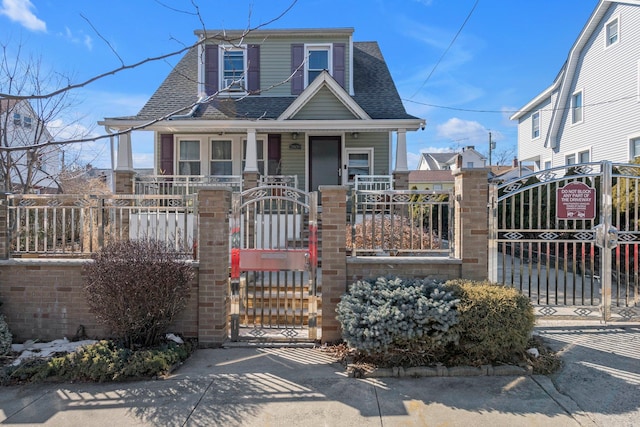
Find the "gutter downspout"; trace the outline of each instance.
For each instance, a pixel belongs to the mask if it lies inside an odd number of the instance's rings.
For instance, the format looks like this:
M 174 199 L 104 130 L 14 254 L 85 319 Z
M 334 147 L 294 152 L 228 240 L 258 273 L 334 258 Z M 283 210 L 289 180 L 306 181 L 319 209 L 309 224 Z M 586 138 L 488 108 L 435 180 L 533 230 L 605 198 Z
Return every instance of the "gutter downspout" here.
M 180 115 L 174 115 L 168 118 L 168 120 L 184 119 L 191 118 L 192 118 L 195 113 L 204 100 L 208 97 L 207 96 L 206 94 L 200 94 L 197 101 L 188 113 Z

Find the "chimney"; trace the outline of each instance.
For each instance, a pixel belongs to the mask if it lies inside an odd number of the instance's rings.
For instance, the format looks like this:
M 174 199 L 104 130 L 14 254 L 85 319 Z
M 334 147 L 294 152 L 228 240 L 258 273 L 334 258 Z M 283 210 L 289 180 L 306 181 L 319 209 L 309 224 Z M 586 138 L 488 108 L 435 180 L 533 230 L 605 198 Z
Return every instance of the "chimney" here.
M 512 162 L 513 168 L 517 168 L 518 166 L 518 161 L 517 157 L 514 157 L 513 160 L 513 164 Z

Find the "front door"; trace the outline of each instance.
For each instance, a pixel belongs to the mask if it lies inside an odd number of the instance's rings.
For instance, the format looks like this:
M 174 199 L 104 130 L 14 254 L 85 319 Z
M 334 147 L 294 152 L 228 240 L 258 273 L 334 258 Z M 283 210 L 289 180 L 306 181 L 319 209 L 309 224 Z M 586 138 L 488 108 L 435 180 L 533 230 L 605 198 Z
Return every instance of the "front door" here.
M 341 185 L 342 181 L 341 176 L 342 169 L 341 160 L 341 136 L 313 136 L 309 138 L 309 192 L 317 191 L 319 186 L 324 185 Z

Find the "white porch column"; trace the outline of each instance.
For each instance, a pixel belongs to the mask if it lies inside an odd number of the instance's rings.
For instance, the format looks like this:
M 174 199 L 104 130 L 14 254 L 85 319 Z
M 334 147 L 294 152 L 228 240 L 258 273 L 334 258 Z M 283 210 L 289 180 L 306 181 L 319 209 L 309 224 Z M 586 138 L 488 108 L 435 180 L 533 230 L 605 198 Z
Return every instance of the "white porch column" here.
M 132 151 L 131 140 L 131 133 L 126 133 L 118 135 L 117 162 L 116 171 L 133 171 Z
M 255 129 L 247 129 L 247 136 L 246 161 L 245 168 L 243 172 L 258 172 L 257 161 L 257 147 L 256 134 Z
M 395 172 L 401 172 L 408 171 L 407 155 L 406 140 L 406 129 L 398 129 L 397 132 L 396 157 Z

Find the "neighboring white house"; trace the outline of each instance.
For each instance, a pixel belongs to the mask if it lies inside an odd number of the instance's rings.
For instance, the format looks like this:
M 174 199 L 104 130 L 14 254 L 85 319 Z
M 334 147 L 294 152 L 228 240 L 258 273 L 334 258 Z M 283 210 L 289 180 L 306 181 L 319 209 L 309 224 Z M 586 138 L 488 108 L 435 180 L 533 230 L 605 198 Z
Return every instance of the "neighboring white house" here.
M 30 187 L 28 192 L 58 192 L 58 186 L 56 181 L 61 169 L 60 149 L 56 146 L 49 146 L 35 150 L 13 151 L 9 162 L 8 152 L 1 153 L 0 182 L 4 183 L 7 174 L 11 176 L 11 190 L 23 191 L 25 186 Z M 0 144 L 7 147 L 30 146 L 54 139 L 27 100 L 0 100 Z M 12 166 L 7 170 L 8 163 Z
M 601 0 L 598 4 L 569 52 L 568 58 L 550 87 L 536 96 L 510 118 L 518 121 L 518 158 L 523 162 L 533 162 L 537 170 L 569 164 L 606 160 L 617 162 L 629 162 L 640 155 L 640 0 L 612 1 Z
M 462 168 L 480 168 L 486 166 L 486 158 L 476 150 L 474 146 L 468 146 L 463 148 L 462 153 L 452 152 L 444 152 L 422 153 L 416 170 L 449 170 L 453 168 L 458 154 L 462 155 Z

